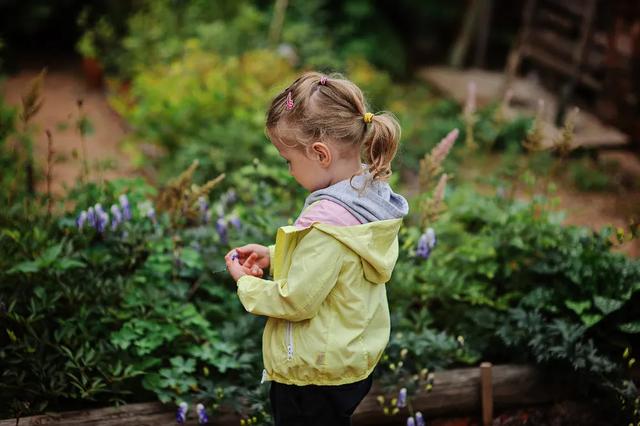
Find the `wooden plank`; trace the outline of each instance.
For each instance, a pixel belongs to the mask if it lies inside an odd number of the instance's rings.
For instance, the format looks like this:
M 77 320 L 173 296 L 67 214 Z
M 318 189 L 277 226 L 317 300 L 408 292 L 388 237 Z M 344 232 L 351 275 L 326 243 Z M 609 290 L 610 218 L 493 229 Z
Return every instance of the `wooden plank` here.
M 533 32 L 531 44 L 542 49 L 547 49 L 560 57 L 571 57 L 575 43 L 565 38 L 559 37 L 554 32 L 544 28 L 535 28 Z M 603 49 L 590 48 L 588 52 L 585 52 L 585 59 L 583 65 L 583 72 L 594 72 L 602 69 L 604 61 L 604 54 Z M 597 90 L 601 90 L 603 84 L 592 75 L 588 84 Z
M 61 413 L 52 413 L 20 419 L 19 426 L 53 425 L 76 426 L 117 426 L 125 424 L 134 424 L 138 426 L 172 426 L 176 424 L 175 410 L 159 403 L 155 402 L 87 410 L 83 410 Z M 413 407 L 429 418 L 450 415 L 477 413 L 481 407 L 480 376 L 480 368 L 466 368 L 435 372 L 433 389 L 430 393 L 423 392 L 413 397 Z M 492 366 L 493 395 L 496 407 L 502 408 L 549 402 L 574 396 L 572 388 L 561 382 L 562 378 L 556 378 L 556 382 L 549 382 L 535 367 L 518 365 Z M 385 425 L 403 423 L 408 415 L 407 408 L 402 409 L 396 416 L 384 416 L 376 398 L 379 394 L 379 387 L 375 386 L 353 415 L 353 425 Z M 240 419 L 238 415 L 231 413 L 226 413 L 222 415 L 210 416 L 210 425 L 238 426 Z M 197 418 L 191 409 L 188 413 L 187 425 L 197 425 Z M 16 426 L 16 419 L 0 420 L 0 426 Z
M 50 413 L 20 419 L 19 426 L 40 426 L 45 425 L 68 426 L 120 426 L 124 424 L 130 424 L 138 426 L 172 426 L 176 425 L 175 410 L 158 402 L 130 404 L 118 407 L 110 407 L 87 410 L 82 410 L 59 413 Z M 227 413 L 216 417 L 211 425 L 235 425 L 239 424 L 240 417 L 232 414 Z M 186 425 L 198 425 L 197 417 L 193 411 L 189 411 Z M 16 426 L 16 419 L 0 420 L 0 426 Z
M 477 97 L 476 102 L 478 106 L 485 106 L 490 103 L 498 101 L 503 86 L 505 77 L 503 73 L 476 69 L 458 70 L 447 67 L 428 67 L 418 71 L 418 76 L 424 79 L 438 91 L 451 98 L 463 106 L 467 96 L 467 85 L 471 80 L 476 82 Z M 545 116 L 544 135 L 545 143 L 550 144 L 559 136 L 560 130 L 552 124 L 557 108 L 557 100 L 556 96 L 535 82 L 522 78 L 515 78 L 511 87 L 513 92 L 512 105 L 507 112 L 507 118 L 514 119 L 517 115 L 534 116 L 536 112 L 539 98 L 545 102 Z M 604 124 L 594 115 L 587 111 L 581 110 L 576 120 L 574 142 L 578 147 L 590 149 L 595 148 L 603 148 L 608 149 L 629 144 L 629 137 L 615 128 Z
M 561 74 L 568 76 L 575 76 L 582 83 L 590 88 L 598 91 L 602 89 L 602 83 L 586 73 L 578 73 L 576 76 L 571 58 L 567 56 L 565 61 L 561 57 L 550 54 L 548 50 L 533 44 L 530 44 L 522 47 L 523 53 L 526 56 L 534 58 L 541 64 Z
M 468 368 L 435 372 L 433 390 L 429 393 L 423 392 L 412 398 L 414 410 L 421 411 L 424 416 L 432 419 L 440 416 L 461 415 L 478 413 L 481 407 L 480 376 L 480 368 Z M 504 365 L 492 367 L 494 404 L 498 409 L 533 404 L 546 403 L 573 396 L 573 389 L 560 381 L 549 382 L 534 366 Z M 384 416 L 376 398 L 378 393 L 372 390 L 353 415 L 353 426 L 403 424 L 409 413 L 405 407 L 396 416 Z
M 482 406 L 482 416 L 483 426 L 491 426 L 493 419 L 493 399 L 492 376 L 492 363 L 484 362 L 480 365 L 481 375 L 481 384 Z
M 562 9 L 573 14 L 578 17 L 582 17 L 586 13 L 584 6 L 583 1 L 567 0 L 544 0 L 541 5 L 542 7 L 550 5 L 554 6 L 558 9 Z

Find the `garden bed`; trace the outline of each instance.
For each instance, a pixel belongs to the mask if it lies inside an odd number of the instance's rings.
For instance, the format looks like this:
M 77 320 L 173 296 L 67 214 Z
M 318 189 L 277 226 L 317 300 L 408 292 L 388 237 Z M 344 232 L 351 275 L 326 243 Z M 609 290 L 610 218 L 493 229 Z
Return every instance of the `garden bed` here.
M 430 392 L 422 392 L 413 397 L 413 410 L 422 412 L 427 419 L 465 414 L 480 416 L 484 408 L 485 413 L 490 413 L 494 407 L 500 409 L 553 402 L 573 396 L 574 391 L 557 377 L 551 379 L 535 367 L 524 365 L 502 365 L 491 368 L 488 382 L 490 391 L 482 391 L 481 368 L 466 368 L 440 371 L 435 374 L 433 388 Z M 152 402 L 89 410 L 83 410 L 60 413 L 53 413 L 23 418 L 18 422 L 14 419 L 0 420 L 0 426 L 24 425 L 29 426 L 49 424 L 54 425 L 93 426 L 91 425 L 112 426 L 120 425 L 124 422 L 139 425 L 172 425 L 176 423 L 175 410 L 157 402 Z M 354 425 L 385 425 L 403 423 L 405 418 L 410 415 L 409 410 L 404 408 L 394 415 L 384 415 L 378 397 L 381 393 L 377 382 L 372 390 L 358 408 L 353 418 Z M 212 416 L 212 425 L 238 425 L 242 417 L 230 412 Z M 188 424 L 198 424 L 194 412 L 189 412 Z

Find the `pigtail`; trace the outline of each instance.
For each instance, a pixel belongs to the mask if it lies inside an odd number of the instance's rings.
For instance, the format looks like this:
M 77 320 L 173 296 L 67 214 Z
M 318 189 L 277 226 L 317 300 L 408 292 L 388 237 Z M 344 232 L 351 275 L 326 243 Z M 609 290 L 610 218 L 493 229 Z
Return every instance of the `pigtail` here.
M 391 162 L 395 156 L 397 151 L 401 134 L 400 126 L 396 118 L 390 112 L 384 112 L 370 118 L 368 125 L 366 122 L 367 130 L 362 145 L 362 157 L 368 165 L 373 179 L 387 179 L 392 173 L 391 166 Z

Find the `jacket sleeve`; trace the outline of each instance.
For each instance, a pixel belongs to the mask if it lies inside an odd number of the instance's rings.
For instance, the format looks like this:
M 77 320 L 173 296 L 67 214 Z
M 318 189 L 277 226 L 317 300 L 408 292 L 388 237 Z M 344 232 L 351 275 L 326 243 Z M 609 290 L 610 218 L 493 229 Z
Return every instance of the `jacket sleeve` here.
M 332 237 L 316 229 L 312 229 L 307 235 L 303 237 L 292 253 L 291 267 L 286 277 L 273 281 L 246 275 L 240 278 L 237 283 L 237 292 L 240 300 L 246 310 L 254 314 L 294 321 L 300 321 L 311 318 L 316 315 L 321 305 L 335 285 L 343 262 L 344 250 L 340 247 L 341 243 Z
M 275 244 L 273 245 L 268 246 L 270 259 L 269 272 L 270 275 L 273 275 L 273 261 L 275 257 Z

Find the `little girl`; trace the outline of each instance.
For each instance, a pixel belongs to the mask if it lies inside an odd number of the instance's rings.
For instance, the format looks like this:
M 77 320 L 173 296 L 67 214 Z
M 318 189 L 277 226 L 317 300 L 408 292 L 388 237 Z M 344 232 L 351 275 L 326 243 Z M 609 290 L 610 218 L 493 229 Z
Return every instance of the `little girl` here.
M 398 255 L 397 233 L 409 208 L 406 199 L 393 192 L 386 180 L 391 174 L 390 164 L 396 153 L 401 130 L 396 120 L 388 113 L 375 115 L 367 111 L 362 93 L 356 85 L 343 78 L 307 72 L 273 100 L 267 115 L 266 131 L 271 141 L 288 164 L 290 172 L 297 182 L 310 192 L 300 215 L 292 226 L 278 228 L 275 245 L 268 247 L 250 244 L 232 250 L 225 257 L 227 268 L 236 282 L 239 299 L 249 313 L 268 317 L 263 334 L 263 380 L 271 380 L 270 398 L 276 425 L 349 425 L 352 413 L 371 388 L 371 375 L 389 340 L 390 320 L 385 285 L 389 280 Z M 272 280 L 262 279 L 265 268 L 270 268 Z

